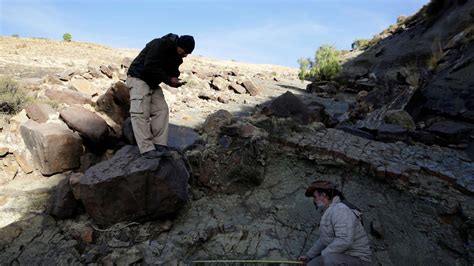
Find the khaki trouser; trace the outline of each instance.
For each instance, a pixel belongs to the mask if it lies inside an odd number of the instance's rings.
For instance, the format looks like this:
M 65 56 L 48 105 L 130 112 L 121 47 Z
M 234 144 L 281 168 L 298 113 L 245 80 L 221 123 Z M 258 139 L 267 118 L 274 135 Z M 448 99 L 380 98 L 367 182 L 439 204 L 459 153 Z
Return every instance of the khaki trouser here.
M 151 90 L 149 86 L 143 80 L 132 77 L 127 77 L 126 84 L 130 89 L 130 107 L 131 121 L 136 141 L 141 154 L 155 149 L 154 144 L 167 146 L 168 139 L 169 117 L 169 110 L 161 88 L 159 87 L 155 89 Z
M 332 253 L 316 257 L 307 263 L 308 266 L 362 266 L 371 265 L 371 263 L 362 261 L 358 258 L 354 257 L 344 254 L 339 254 Z

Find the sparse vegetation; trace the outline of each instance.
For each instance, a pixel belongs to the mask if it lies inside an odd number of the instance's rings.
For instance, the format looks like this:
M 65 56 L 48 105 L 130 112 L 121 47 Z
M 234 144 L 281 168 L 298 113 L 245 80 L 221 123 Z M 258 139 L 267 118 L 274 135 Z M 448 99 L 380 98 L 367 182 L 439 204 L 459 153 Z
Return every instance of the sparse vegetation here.
M 437 70 L 439 66 L 439 62 L 443 57 L 444 55 L 440 40 L 435 40 L 432 46 L 432 51 L 431 56 L 428 60 L 428 67 L 431 71 L 435 71 Z
M 420 83 L 420 71 L 415 62 L 407 65 L 400 70 L 400 73 L 405 77 L 406 81 L 410 86 L 415 87 L 419 87 Z
M 17 34 L 12 34 L 11 37 L 18 38 L 19 38 L 19 35 Z
M 352 44 L 352 49 L 357 50 L 364 50 L 369 48 L 370 46 L 371 40 L 367 39 L 356 39 Z
M 31 100 L 26 94 L 24 90 L 23 90 L 18 82 L 9 77 L 0 76 L 0 112 L 7 114 L 15 114 L 22 110 L 27 103 Z
M 317 80 L 331 80 L 340 72 L 341 68 L 338 56 L 342 53 L 333 46 L 329 45 L 323 45 L 316 50 L 315 60 L 313 61 L 310 59 L 299 59 L 298 62 L 300 65 L 300 71 L 298 77 L 302 80 L 306 79 Z
M 67 42 L 71 42 L 72 40 L 72 35 L 69 33 L 64 33 L 63 36 L 63 40 Z

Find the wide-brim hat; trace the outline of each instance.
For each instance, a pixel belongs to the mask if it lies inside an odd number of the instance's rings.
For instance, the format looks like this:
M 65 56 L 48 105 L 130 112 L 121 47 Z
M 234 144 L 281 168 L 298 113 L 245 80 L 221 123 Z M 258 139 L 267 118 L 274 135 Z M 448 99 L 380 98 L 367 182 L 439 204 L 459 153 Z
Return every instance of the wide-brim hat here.
M 337 193 L 340 194 L 341 194 L 339 190 L 337 189 L 337 185 L 336 185 L 330 181 L 320 180 L 316 180 L 310 184 L 307 188 L 305 192 L 305 196 L 308 197 L 312 197 L 316 189 L 333 190 Z

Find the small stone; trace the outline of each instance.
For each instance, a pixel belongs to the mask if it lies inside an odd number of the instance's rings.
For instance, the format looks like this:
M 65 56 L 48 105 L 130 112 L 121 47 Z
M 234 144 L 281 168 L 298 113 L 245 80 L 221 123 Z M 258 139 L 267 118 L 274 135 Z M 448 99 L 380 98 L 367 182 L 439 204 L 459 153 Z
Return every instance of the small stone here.
M 9 149 L 6 147 L 0 147 L 0 157 L 4 157 L 9 153 Z
M 82 241 L 86 242 L 87 243 L 92 243 L 94 240 L 94 229 L 92 227 L 86 226 L 81 230 L 81 237 Z
M 384 229 L 383 228 L 382 224 L 377 220 L 373 220 L 370 225 L 370 233 L 377 238 L 383 238 Z
M 15 159 L 23 171 L 24 172 L 27 174 L 31 173 L 34 171 L 34 167 L 29 163 L 31 160 L 28 160 L 26 156 L 25 152 L 19 151 L 15 151 L 14 153 Z
M 100 71 L 109 78 L 112 78 L 113 77 L 113 73 L 111 69 L 107 66 L 105 65 L 101 65 L 100 67 Z

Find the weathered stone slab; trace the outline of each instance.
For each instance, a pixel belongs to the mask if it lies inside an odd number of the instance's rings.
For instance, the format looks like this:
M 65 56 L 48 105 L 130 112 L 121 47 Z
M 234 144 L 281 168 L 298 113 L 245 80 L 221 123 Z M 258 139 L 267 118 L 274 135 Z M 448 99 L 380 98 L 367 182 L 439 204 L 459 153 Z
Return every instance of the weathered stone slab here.
M 81 138 L 66 127 L 55 123 L 45 123 L 39 124 L 31 120 L 21 125 L 21 135 L 28 149 L 32 154 L 34 163 L 40 170 L 42 174 L 49 175 L 80 167 L 80 157 L 83 152 L 83 150 Z
M 463 152 L 446 148 L 432 148 L 425 146 L 414 146 L 401 143 L 384 143 L 366 139 L 335 129 L 327 129 L 316 132 L 303 132 L 293 133 L 279 139 L 284 146 L 296 149 L 309 158 L 317 160 L 318 164 L 343 165 L 365 169 L 366 173 L 378 178 L 389 180 L 398 186 L 428 194 L 435 198 L 442 198 L 442 191 L 451 187 L 464 194 L 474 195 L 474 162 Z

